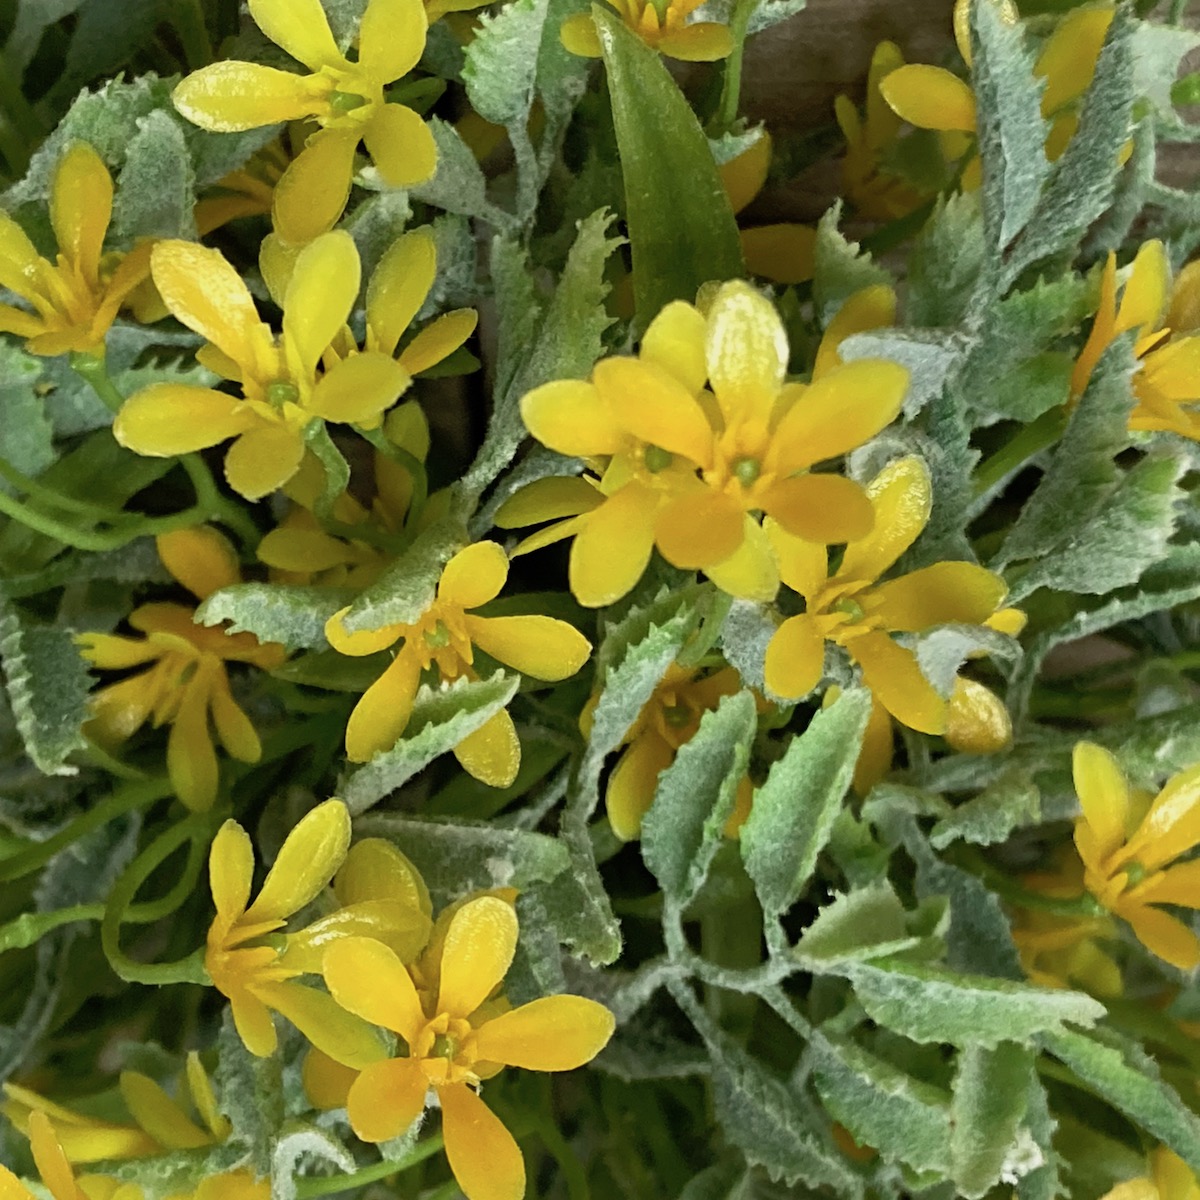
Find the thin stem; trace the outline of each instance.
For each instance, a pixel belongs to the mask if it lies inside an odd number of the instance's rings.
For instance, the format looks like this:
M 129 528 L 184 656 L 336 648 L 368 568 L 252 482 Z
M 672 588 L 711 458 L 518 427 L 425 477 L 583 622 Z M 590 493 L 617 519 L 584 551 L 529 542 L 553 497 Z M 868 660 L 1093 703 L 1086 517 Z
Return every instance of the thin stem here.
M 201 455 L 197 453 L 182 456 L 181 463 L 188 475 L 196 494 L 196 508 L 205 510 L 213 520 L 221 521 L 236 533 L 248 549 L 253 550 L 261 540 L 261 532 L 241 506 L 220 492 L 207 465 Z
M 335 1195 L 374 1182 L 383 1180 L 420 1162 L 439 1152 L 443 1146 L 442 1134 L 438 1133 L 420 1142 L 400 1159 L 380 1162 L 351 1173 L 318 1178 L 308 1178 L 297 1181 L 296 1192 L 297 1200 L 311 1200 L 316 1197 Z
M 730 22 L 730 30 L 733 41 L 733 48 L 725 61 L 723 84 L 717 116 L 715 132 L 719 135 L 731 131 L 738 118 L 744 49 L 749 21 L 757 7 L 759 0 L 737 0 Z
M 125 400 L 108 375 L 103 355 L 72 352 L 70 356 L 70 365 L 90 386 L 107 408 L 115 414 L 121 409 Z
M 1065 408 L 1059 407 L 1050 410 L 1022 429 L 1019 433 L 976 468 L 974 479 L 974 491 L 977 496 L 984 495 L 1038 454 L 1055 443 L 1066 428 L 1068 414 Z
M 123 514 L 119 510 L 64 495 L 28 476 L 0 457 L 0 476 L 32 498 L 65 511 L 106 520 L 111 522 Z
M 117 530 L 103 531 L 83 530 L 31 508 L 0 490 L 0 512 L 33 530 L 73 548 L 92 551 L 103 551 L 115 549 L 141 535 L 141 530 L 127 534 Z

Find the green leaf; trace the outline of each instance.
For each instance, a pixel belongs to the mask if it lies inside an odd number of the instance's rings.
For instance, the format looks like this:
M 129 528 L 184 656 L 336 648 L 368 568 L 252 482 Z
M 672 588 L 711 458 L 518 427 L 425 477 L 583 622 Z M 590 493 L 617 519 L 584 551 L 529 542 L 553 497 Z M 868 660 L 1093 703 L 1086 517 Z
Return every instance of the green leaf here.
M 614 123 L 624 176 L 627 224 L 631 243 L 637 327 L 643 329 L 670 300 L 694 301 L 700 285 L 711 280 L 727 280 L 744 275 L 738 231 L 705 136 L 691 108 L 656 53 L 607 8 L 594 4 L 592 11 L 604 56 Z
M 951 1126 L 950 1096 L 939 1088 L 915 1078 L 850 1041 L 827 1037 L 815 1029 L 808 1047 L 814 1084 L 831 1117 L 845 1127 L 858 1143 L 875 1148 L 888 1162 L 900 1162 L 917 1170 L 949 1174 Z
M 1026 423 L 1030 423 L 1046 412 L 1068 403 L 1074 360 L 1068 353 L 1057 351 L 1047 351 L 1029 358 L 995 379 L 995 385 L 985 399 L 989 415 Z
M 296 1200 L 298 1180 L 309 1173 L 301 1170 L 302 1165 L 327 1164 L 344 1173 L 352 1173 L 357 1167 L 356 1161 L 343 1142 L 328 1131 L 310 1122 L 291 1117 L 281 1128 L 273 1140 L 271 1158 L 271 1200 Z
M 1106 1044 L 1099 1034 L 1089 1035 L 1067 1030 L 1053 1030 L 1042 1034 L 1042 1047 L 1061 1061 L 1082 1081 L 1156 1140 L 1166 1144 L 1186 1161 L 1193 1172 L 1200 1172 L 1200 1119 L 1182 1100 L 1175 1090 L 1161 1080 L 1153 1060 L 1143 1053 L 1134 1054 L 1129 1047 Z
M 354 593 L 340 589 L 260 583 L 232 584 L 213 593 L 196 609 L 195 621 L 210 626 L 228 621 L 230 633 L 250 632 L 262 641 L 279 643 L 289 649 L 320 648 L 327 646 L 324 629 L 327 620 L 350 600 Z
M 71 754 L 87 744 L 80 730 L 88 715 L 91 677 L 70 633 L 66 630 L 26 623 L 14 604 L 0 592 L 0 663 L 3 667 L 9 701 L 25 750 L 40 772 L 47 775 L 75 774 L 76 768 L 66 764 Z
M 813 298 L 819 323 L 826 328 L 848 297 L 864 288 L 880 284 L 891 286 L 893 281 L 889 273 L 875 262 L 869 253 L 861 249 L 858 243 L 848 241 L 839 230 L 842 205 L 840 199 L 823 215 L 818 224 L 814 252 Z
M 920 939 L 909 931 L 909 916 L 889 882 L 884 879 L 835 897 L 832 903 L 821 908 L 812 922 L 806 927 L 793 952 L 804 968 L 817 974 L 835 971 L 837 965 L 889 956 L 912 950 Z
M 870 694 L 860 688 L 843 693 L 832 706 L 817 713 L 805 731 L 793 738 L 784 757 L 774 764 L 766 782 L 756 792 L 749 817 L 741 830 L 740 847 L 746 867 L 767 917 L 778 916 L 794 903 L 808 883 L 820 851 L 828 840 L 852 776 L 870 709 Z
M 912 330 L 886 330 L 857 334 L 845 340 L 839 348 L 839 353 L 846 362 L 864 359 L 885 359 L 908 368 L 910 376 L 903 409 L 905 417 L 911 419 L 935 396 L 941 392 L 949 375 L 956 368 L 964 353 L 965 343 L 959 335 Z
M 973 1045 L 994 1046 L 1004 1041 L 1027 1042 L 1037 1033 L 1059 1030 L 1066 1021 L 1089 1026 L 1106 1014 L 1103 1005 L 1082 993 L 1028 986 L 1006 980 L 961 974 L 942 968 L 895 960 L 854 965 L 845 970 L 863 1007 L 874 1021 L 918 1043 L 947 1042 L 960 1046 Z
M 0 456 L 10 465 L 27 476 L 37 476 L 56 459 L 53 444 L 54 430 L 46 415 L 44 398 L 40 395 L 37 386 L 43 375 L 42 361 L 26 353 L 11 341 L 0 343 L 0 412 L 4 413 L 0 426 Z M 0 490 L 10 491 L 9 485 L 0 479 Z
M 975 1200 L 983 1195 L 1005 1175 L 1005 1167 L 1018 1142 L 1031 1088 L 1036 1082 L 1033 1053 L 1024 1047 L 1006 1042 L 993 1047 L 968 1046 L 960 1050 L 953 1090 L 951 1137 L 949 1147 L 953 1178 L 960 1195 Z
M 427 121 L 437 147 L 437 170 L 433 179 L 410 190 L 414 199 L 449 212 L 483 220 L 500 229 L 512 225 L 512 218 L 488 199 L 486 179 L 473 153 L 462 140 L 453 126 L 436 116 Z
M 723 836 L 723 829 L 733 809 L 738 787 L 746 776 L 757 720 L 754 697 L 748 690 L 722 698 L 717 708 L 705 713 L 695 734 L 679 749 L 672 764 L 660 774 L 652 805 L 643 819 L 641 846 L 643 857 L 671 902 L 685 907 L 701 887 Z
M 470 680 L 463 677 L 433 692 L 426 686 L 419 691 L 405 733 L 393 748 L 377 754 L 366 764 L 352 771 L 341 783 L 338 793 L 354 816 L 360 814 L 400 787 L 436 758 L 452 749 L 508 704 L 516 693 L 520 680 L 519 676 L 498 671 L 487 680 Z
M 1037 823 L 1041 820 L 1040 794 L 1034 781 L 1025 772 L 1018 770 L 1002 776 L 977 796 L 955 806 L 952 814 L 938 821 L 930 833 L 930 843 L 939 850 L 958 840 L 980 845 L 991 845 L 1005 841 L 1014 829 Z
M 138 131 L 129 144 L 113 207 L 113 237 L 129 244 L 142 237 L 195 239 L 197 235 L 193 212 L 196 186 L 192 161 L 184 134 L 177 121 L 162 111 L 153 111 L 138 122 Z
M 348 490 L 350 479 L 349 465 L 329 433 L 327 425 L 322 421 L 314 421 L 306 431 L 304 439 L 306 447 L 319 463 L 322 469 L 323 485 L 314 505 L 314 513 L 321 521 L 333 518 L 333 507 L 338 497 Z
M 1031 220 L 1050 169 L 1043 147 L 1047 128 L 1040 111 L 1042 83 L 1033 76 L 1033 61 L 1025 46 L 1022 26 L 1004 21 L 996 5 L 974 3 L 970 8 L 973 57 L 972 80 L 977 103 L 977 134 L 983 169 L 981 196 L 986 241 L 997 251 L 1003 251 Z
M 955 326 L 965 317 L 985 263 L 985 248 L 978 193 L 968 192 L 941 198 L 913 244 L 910 259 L 905 313 L 908 321 L 917 326 Z

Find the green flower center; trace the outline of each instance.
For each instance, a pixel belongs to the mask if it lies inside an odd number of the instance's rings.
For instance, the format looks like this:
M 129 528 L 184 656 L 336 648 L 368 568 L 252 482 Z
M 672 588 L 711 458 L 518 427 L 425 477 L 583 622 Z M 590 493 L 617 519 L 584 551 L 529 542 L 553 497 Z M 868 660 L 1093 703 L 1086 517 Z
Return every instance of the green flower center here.
M 688 705 L 680 703 L 663 707 L 662 714 L 667 725 L 676 728 L 685 727 L 692 719 L 692 712 Z
M 762 468 L 761 463 L 758 459 L 751 457 L 743 457 L 734 461 L 731 468 L 734 476 L 746 487 L 752 486 L 759 478 Z
M 426 642 L 429 647 L 435 649 L 440 649 L 449 645 L 451 638 L 450 631 L 440 619 L 433 628 L 425 631 L 424 636 Z
M 294 404 L 298 402 L 300 397 L 299 391 L 295 384 L 287 380 L 280 379 L 269 383 L 265 390 L 266 399 L 274 407 L 281 408 L 286 404 Z
M 347 114 L 367 104 L 366 97 L 353 93 L 335 90 L 329 94 L 328 101 L 330 109 L 334 115 L 338 116 Z
M 456 1056 L 458 1049 L 458 1040 L 447 1033 L 435 1037 L 431 1051 L 431 1057 L 441 1057 L 452 1059 Z
M 650 473 L 655 474 L 667 468 L 673 463 L 674 457 L 673 453 L 656 445 L 648 445 L 644 451 L 643 460 L 647 469 Z
M 1132 889 L 1142 882 L 1149 873 L 1146 867 L 1136 860 L 1132 860 L 1122 868 L 1126 876 L 1126 889 Z
M 843 598 L 832 606 L 835 611 L 846 615 L 855 623 L 863 621 L 866 614 L 861 604 L 851 598 Z

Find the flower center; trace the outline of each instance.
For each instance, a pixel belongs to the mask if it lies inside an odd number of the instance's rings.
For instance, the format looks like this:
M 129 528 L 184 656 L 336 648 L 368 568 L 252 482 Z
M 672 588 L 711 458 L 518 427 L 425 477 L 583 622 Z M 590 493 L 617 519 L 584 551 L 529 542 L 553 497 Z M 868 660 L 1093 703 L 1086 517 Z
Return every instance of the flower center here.
M 268 402 L 275 408 L 282 408 L 287 404 L 296 404 L 301 396 L 295 384 L 285 379 L 277 379 L 268 384 L 265 389 L 265 396 Z
M 643 459 L 646 469 L 654 475 L 671 466 L 674 460 L 674 454 L 656 445 L 647 445 L 643 455 Z
M 760 460 L 754 457 L 745 456 L 735 460 L 731 465 L 732 473 L 744 487 L 751 487 L 759 478 L 762 468 Z
M 692 719 L 692 713 L 690 707 L 684 703 L 676 703 L 662 707 L 662 716 L 667 725 L 676 728 L 681 728 L 687 725 Z
M 451 633 L 443 621 L 439 620 L 432 628 L 425 631 L 424 636 L 425 641 L 430 648 L 441 649 L 449 645 L 451 640 Z
M 328 102 L 332 113 L 336 116 L 344 115 L 364 106 L 368 103 L 367 98 L 356 93 L 333 90 L 328 97 Z
M 862 622 L 867 614 L 859 602 L 850 598 L 844 598 L 837 601 L 832 607 L 834 611 L 844 614 L 854 623 Z

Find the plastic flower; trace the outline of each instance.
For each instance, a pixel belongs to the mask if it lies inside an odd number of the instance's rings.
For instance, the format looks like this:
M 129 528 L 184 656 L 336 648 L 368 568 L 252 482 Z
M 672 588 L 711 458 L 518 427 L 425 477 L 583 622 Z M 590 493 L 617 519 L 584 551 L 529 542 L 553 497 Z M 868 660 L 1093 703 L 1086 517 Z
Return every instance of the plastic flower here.
M 82 656 L 101 670 L 145 669 L 98 690 L 91 698 L 92 716 L 86 728 L 88 734 L 107 746 L 125 741 L 149 720 L 156 728 L 168 723 L 167 769 L 176 794 L 193 812 L 210 809 L 218 793 L 219 773 L 213 731 L 227 753 L 242 762 L 257 762 L 261 754 L 260 740 L 245 712 L 232 697 L 226 663 L 241 662 L 269 671 L 284 662 L 285 650 L 274 643 L 261 643 L 250 633 L 231 634 L 223 627 L 208 627 L 194 623 L 195 609 L 172 601 L 140 605 L 127 620 L 143 636 L 139 638 L 89 632 L 77 636 Z M 161 535 L 155 540 L 160 558 L 174 579 L 201 600 L 223 587 L 241 582 L 237 556 L 229 541 L 211 527 L 197 527 Z
M 682 301 L 669 304 L 648 327 L 638 358 L 605 358 L 596 365 L 590 381 L 560 380 L 541 386 L 521 398 L 522 417 L 533 436 L 553 450 L 590 459 L 601 473 L 599 482 L 546 480 L 531 485 L 500 508 L 496 522 L 504 527 L 566 517 L 517 548 L 520 553 L 571 535 L 570 586 L 578 601 L 589 606 L 609 605 L 627 593 L 641 576 L 654 546 L 675 567 L 703 570 L 723 591 L 751 599 L 770 600 L 779 586 L 778 567 L 757 519 L 764 512 L 797 536 L 833 543 L 861 536 L 870 529 L 872 510 L 860 485 L 839 475 L 810 473 L 808 469 L 863 444 L 897 416 L 907 384 L 909 372 L 892 362 L 868 360 L 832 365 L 809 384 L 785 382 L 789 347 L 782 321 L 768 300 L 742 281 L 720 286 L 706 315 Z
M 301 975 L 319 972 L 323 952 L 339 938 L 368 936 L 394 945 L 403 957 L 414 957 L 430 934 L 428 894 L 412 866 L 393 848 L 376 840 L 363 841 L 350 850 L 351 819 L 343 802 L 332 798 L 312 810 L 290 831 L 254 902 L 248 903 L 255 861 L 251 841 L 239 823 L 228 819 L 218 832 L 210 851 L 210 880 L 216 915 L 208 933 L 205 966 L 214 986 L 229 999 L 236 1028 L 251 1054 L 266 1057 L 274 1052 L 277 1042 L 272 1010 L 292 1022 L 317 1048 L 345 1065 L 360 1067 L 383 1056 L 375 1034 L 341 1007 L 327 994 L 295 980 Z M 319 896 L 338 871 L 333 891 L 341 906 L 294 933 L 280 934 L 287 920 Z
M 143 1192 L 136 1184 L 124 1183 L 107 1176 L 88 1176 L 77 1181 L 70 1164 L 57 1140 L 55 1130 L 45 1112 L 36 1111 L 31 1114 L 28 1122 L 31 1150 L 40 1178 L 53 1200 L 143 1200 Z M 8 1167 L 0 1164 L 0 1200 L 38 1200 L 35 1196 Z
M 1184 971 L 1200 966 L 1200 940 L 1188 925 L 1159 906 L 1166 905 L 1200 909 L 1200 859 L 1168 865 L 1200 843 L 1200 764 L 1174 775 L 1154 798 L 1133 791 L 1113 754 L 1094 744 L 1082 741 L 1075 746 L 1073 762 L 1074 783 L 1083 813 L 1075 824 L 1074 841 L 1084 865 L 1084 885 L 1104 908 L 1126 921 L 1143 945 L 1161 958 Z
M 714 61 L 727 57 L 733 49 L 733 37 L 728 25 L 712 22 L 687 23 L 689 16 L 704 0 L 669 0 L 664 4 L 649 0 L 608 0 L 626 26 L 650 47 L 669 57 L 686 61 Z M 574 54 L 595 58 L 602 57 L 601 44 L 590 13 L 580 13 L 567 19 L 561 26 L 560 37 L 564 46 Z
M 1071 383 L 1072 397 L 1081 396 L 1101 355 L 1112 342 L 1127 332 L 1136 331 L 1134 350 L 1140 364 L 1132 382 L 1136 403 L 1129 417 L 1130 430 L 1162 430 L 1200 441 L 1200 415 L 1193 406 L 1200 404 L 1200 336 L 1175 336 L 1197 326 L 1196 298 L 1200 293 L 1200 276 L 1194 269 L 1184 269 L 1172 293 L 1170 286 L 1170 271 L 1163 243 L 1153 239 L 1139 248 L 1117 304 L 1116 256 L 1110 252 L 1102 274 L 1099 306 L 1089 337 L 1076 362 Z
M 425 46 L 427 19 L 421 0 L 370 0 L 360 23 L 357 58 L 351 62 L 337 47 L 319 0 L 249 0 L 249 11 L 263 33 L 309 69 L 310 75 L 295 74 L 255 63 L 232 61 L 214 63 L 186 77 L 173 92 L 174 105 L 186 118 L 205 129 L 218 132 L 242 131 L 280 122 L 312 118 L 321 128 L 284 172 L 274 190 L 274 225 L 284 241 L 300 246 L 332 228 L 344 210 L 349 193 L 355 150 L 364 141 L 382 180 L 393 188 L 408 188 L 432 178 L 436 167 L 436 149 L 430 129 L 413 109 L 386 100 L 385 87 L 409 72 L 418 63 Z
M 694 736 L 705 712 L 715 709 L 723 696 L 736 694 L 741 688 L 740 675 L 729 665 L 705 676 L 698 668 L 687 669 L 672 663 L 621 742 L 624 748 L 609 777 L 606 792 L 606 811 L 613 830 L 621 840 L 634 840 L 640 835 L 642 820 L 654 797 L 659 774 L 673 762 L 678 749 Z M 740 783 L 729 832 L 740 826 L 748 812 L 754 788 L 748 776 Z M 581 725 L 590 726 L 590 706 L 581 719 Z
M 484 1006 L 501 983 L 512 961 L 518 937 L 518 920 L 511 905 L 492 895 L 465 902 L 449 922 L 441 949 L 435 994 L 420 994 L 408 969 L 389 949 L 367 939 L 349 939 L 329 948 L 325 956 L 325 978 L 334 996 L 349 1012 L 401 1035 L 408 1054 L 367 1065 L 349 1089 L 347 1107 L 351 1127 L 364 1141 L 379 1142 L 401 1135 L 422 1115 L 430 1088 L 437 1094 L 448 1163 L 467 1200 L 518 1200 L 525 1195 L 525 1167 L 516 1141 L 478 1096 L 479 1082 L 505 1065 L 540 1071 L 570 1071 L 590 1061 L 610 1040 L 615 1019 L 604 1006 L 580 996 L 555 994 L 495 1015 Z
M 1100 1200 L 1200 1200 L 1200 1181 L 1184 1160 L 1166 1146 L 1158 1146 L 1149 1156 L 1149 1175 L 1122 1182 L 1103 1195 Z
M 0 302 L 0 331 L 23 337 L 30 353 L 51 356 L 67 353 L 102 353 L 106 334 L 118 312 L 149 271 L 150 243 L 143 243 L 126 254 L 103 253 L 103 244 L 112 216 L 113 181 L 105 165 L 90 143 L 74 142 L 59 161 L 51 187 L 50 218 L 59 252 L 55 263 L 41 257 L 21 227 L 0 209 L 0 285 L 28 303 L 33 311 Z
M 928 471 L 921 460 L 911 456 L 888 465 L 872 482 L 867 491 L 875 510 L 874 528 L 867 537 L 850 541 L 835 572 L 830 576 L 825 547 L 793 537 L 773 522 L 767 525 L 785 583 L 805 599 L 805 612 L 786 619 L 771 638 L 764 658 L 767 689 L 786 699 L 799 699 L 813 690 L 823 677 L 826 641 L 842 647 L 861 670 L 863 681 L 877 702 L 901 724 L 932 735 L 946 732 L 950 704 L 923 675 L 914 652 L 891 635 L 916 633 L 950 621 L 981 625 L 998 610 L 1007 590 L 1000 576 L 970 562 L 941 562 L 885 582 L 879 580 L 922 531 L 929 517 L 931 497 Z
M 241 397 L 192 384 L 153 383 L 129 398 L 114 421 L 113 434 L 121 444 L 141 454 L 161 457 L 186 453 L 235 439 L 225 458 L 225 475 L 234 491 L 255 500 L 279 488 L 297 472 L 305 451 L 305 432 L 319 420 L 374 425 L 410 384 L 411 375 L 383 350 L 367 350 L 337 362 L 328 371 L 319 370 L 322 358 L 349 318 L 359 289 L 360 267 L 357 251 L 349 234 L 339 231 L 318 238 L 300 253 L 283 301 L 283 334 L 278 340 L 260 319 L 247 286 L 220 253 L 183 240 L 159 243 L 152 256 L 154 280 L 171 314 L 209 341 L 196 357 L 202 364 L 239 385 Z
M 328 620 L 325 631 L 331 645 L 340 653 L 358 656 L 377 652 L 402 642 L 389 666 L 364 694 L 351 714 L 346 733 L 346 752 L 351 761 L 363 761 L 393 745 L 406 729 L 422 673 L 434 667 L 443 683 L 465 676 L 472 679 L 475 647 L 507 666 L 540 680 L 556 682 L 573 675 L 585 662 L 592 647 L 586 638 L 566 622 L 541 615 L 485 617 L 470 611 L 496 598 L 508 577 L 508 560 L 501 546 L 491 541 L 472 544 L 453 556 L 443 569 L 434 599 L 416 623 L 388 625 L 376 630 L 348 633 L 342 623 L 346 608 Z M 507 787 L 514 780 L 520 761 L 520 745 L 511 717 L 502 709 L 456 747 L 454 753 L 469 774 L 494 787 Z

